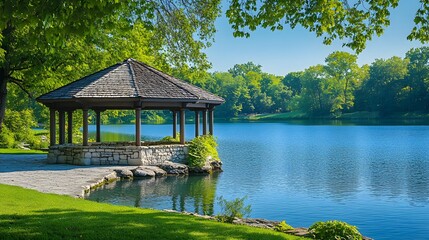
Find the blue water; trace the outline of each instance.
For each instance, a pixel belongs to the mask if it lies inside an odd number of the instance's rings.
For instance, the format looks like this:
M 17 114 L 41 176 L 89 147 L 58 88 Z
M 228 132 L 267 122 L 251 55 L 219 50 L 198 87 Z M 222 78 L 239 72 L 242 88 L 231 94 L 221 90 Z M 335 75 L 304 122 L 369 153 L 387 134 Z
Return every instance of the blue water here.
M 216 215 L 219 210 L 216 198 L 220 196 L 230 200 L 239 197 L 247 196 L 246 203 L 251 205 L 252 209 L 251 217 L 278 220 L 283 220 L 295 227 L 303 226 L 307 227 L 317 221 L 337 219 L 357 226 L 364 235 L 377 239 L 428 239 L 429 225 L 429 126 L 408 126 L 308 125 L 284 123 L 216 123 L 215 130 L 219 145 L 219 154 L 224 164 L 224 172 L 211 176 L 174 177 L 126 182 L 118 182 L 90 194 L 89 199 L 123 205 L 139 206 L 147 208 L 184 210 Z M 171 134 L 171 125 L 143 125 L 142 132 L 145 139 L 156 139 Z M 120 126 L 102 126 L 102 131 L 120 133 L 126 138 L 133 139 L 134 126 L 127 125 Z M 193 133 L 193 125 L 187 125 L 187 138 L 191 138 Z

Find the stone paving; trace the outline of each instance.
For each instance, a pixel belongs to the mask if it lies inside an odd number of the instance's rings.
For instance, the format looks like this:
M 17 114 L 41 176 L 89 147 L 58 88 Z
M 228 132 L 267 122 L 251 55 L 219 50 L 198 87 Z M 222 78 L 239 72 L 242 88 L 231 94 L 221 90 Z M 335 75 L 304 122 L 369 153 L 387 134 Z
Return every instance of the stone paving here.
M 42 154 L 30 155 L 0 154 L 0 183 L 3 184 L 13 185 L 36 190 L 41 192 L 67 195 L 75 197 L 82 197 L 85 188 L 103 178 L 115 169 L 131 169 L 136 167 L 128 166 L 80 166 L 61 164 L 47 164 L 47 155 Z

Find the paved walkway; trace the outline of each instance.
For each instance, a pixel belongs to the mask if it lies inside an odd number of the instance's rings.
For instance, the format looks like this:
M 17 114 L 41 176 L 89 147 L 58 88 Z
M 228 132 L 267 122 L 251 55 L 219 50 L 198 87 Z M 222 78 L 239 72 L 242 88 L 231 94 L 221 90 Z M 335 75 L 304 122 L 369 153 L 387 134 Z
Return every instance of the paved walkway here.
M 119 166 L 78 166 L 62 164 L 46 164 L 46 154 L 28 155 L 0 154 L 0 183 L 19 186 L 36 190 L 41 192 L 68 195 L 76 197 L 82 197 L 84 189 L 91 184 L 97 182 L 115 169 L 130 169 L 133 167 Z

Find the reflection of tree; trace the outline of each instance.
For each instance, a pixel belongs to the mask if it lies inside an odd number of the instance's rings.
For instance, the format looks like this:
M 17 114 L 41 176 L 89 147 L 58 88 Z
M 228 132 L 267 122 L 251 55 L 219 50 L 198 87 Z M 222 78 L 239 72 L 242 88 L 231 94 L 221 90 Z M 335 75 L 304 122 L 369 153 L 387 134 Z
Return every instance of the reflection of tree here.
M 211 175 L 203 176 L 194 176 L 177 178 L 175 179 L 180 181 L 174 184 L 174 188 L 172 194 L 172 207 L 174 210 L 185 211 L 189 211 L 192 209 L 188 209 L 186 203 L 193 202 L 193 212 L 199 213 L 207 215 L 213 215 L 214 209 L 214 204 L 216 188 L 217 178 L 216 173 Z M 179 204 L 179 209 L 176 208 Z
M 352 195 L 357 192 L 358 186 L 359 185 L 358 180 L 359 171 L 358 164 L 358 160 L 353 157 L 357 154 L 353 154 L 353 147 L 346 149 L 343 147 L 332 147 L 327 150 L 329 154 L 329 160 L 327 164 L 326 188 L 332 197 L 338 200 L 341 200 Z
M 408 162 L 407 171 L 407 188 L 408 196 L 413 204 L 418 205 L 427 205 L 429 202 L 429 164 L 424 161 L 424 156 L 419 156 L 422 158 L 414 159 Z

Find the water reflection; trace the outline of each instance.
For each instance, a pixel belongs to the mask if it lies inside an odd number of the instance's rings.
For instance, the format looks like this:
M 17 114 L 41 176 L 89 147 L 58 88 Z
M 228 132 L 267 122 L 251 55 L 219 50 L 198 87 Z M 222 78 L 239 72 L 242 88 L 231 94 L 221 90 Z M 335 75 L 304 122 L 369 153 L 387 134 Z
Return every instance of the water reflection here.
M 116 182 L 106 185 L 90 194 L 87 198 L 100 202 L 108 202 L 119 205 L 124 205 L 151 208 L 156 208 L 171 209 L 179 211 L 185 211 L 194 212 L 207 215 L 213 215 L 217 180 L 218 176 L 217 173 L 209 176 L 187 176 L 155 178 L 130 181 L 122 181 Z

